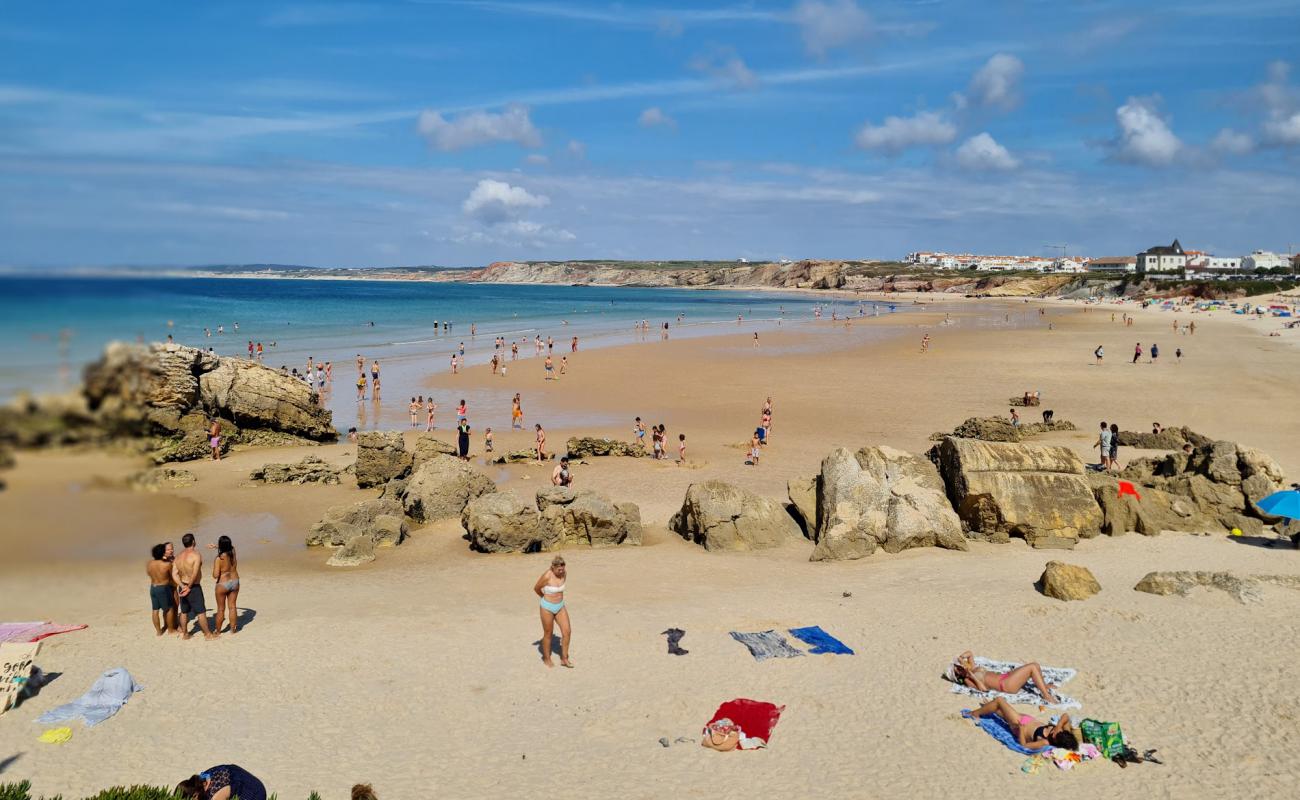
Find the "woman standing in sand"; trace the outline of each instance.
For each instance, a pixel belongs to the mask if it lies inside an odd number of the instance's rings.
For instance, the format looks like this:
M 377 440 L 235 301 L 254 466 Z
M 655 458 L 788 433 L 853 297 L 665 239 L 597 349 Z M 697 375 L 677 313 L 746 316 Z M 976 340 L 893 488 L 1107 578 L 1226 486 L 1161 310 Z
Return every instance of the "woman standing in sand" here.
M 545 450 L 546 440 L 546 434 L 540 423 L 535 425 L 535 446 L 537 463 L 541 464 L 545 462 L 547 458 Z
M 425 405 L 425 409 L 427 417 L 427 422 L 426 431 L 433 431 L 435 426 L 435 414 L 437 406 L 432 397 L 429 397 Z
M 418 427 L 418 415 L 421 409 L 422 404 L 417 401 L 416 397 L 412 397 L 408 407 L 409 415 L 410 427 L 414 429 Z
M 216 583 L 216 615 L 214 632 L 219 633 L 228 612 L 230 624 L 230 633 L 238 633 L 238 622 L 237 601 L 240 585 L 236 554 L 230 537 L 222 534 L 219 538 L 216 546 L 218 553 L 213 565 L 213 577 Z
M 569 645 L 571 637 L 571 626 L 568 612 L 565 606 L 566 568 L 565 559 L 557 554 L 552 560 L 550 568 L 541 576 L 535 585 L 534 592 L 539 598 L 543 635 L 541 640 L 542 660 L 547 667 L 553 667 L 551 656 L 553 628 L 557 622 L 561 632 L 561 665 L 568 668 L 574 667 L 569 658 Z
M 458 447 L 459 457 L 465 461 L 469 461 L 469 448 L 470 426 L 466 417 L 461 416 L 459 420 L 457 428 L 458 434 Z
M 213 417 L 209 431 L 209 439 L 212 456 L 212 460 L 221 460 L 221 424 L 219 418 Z

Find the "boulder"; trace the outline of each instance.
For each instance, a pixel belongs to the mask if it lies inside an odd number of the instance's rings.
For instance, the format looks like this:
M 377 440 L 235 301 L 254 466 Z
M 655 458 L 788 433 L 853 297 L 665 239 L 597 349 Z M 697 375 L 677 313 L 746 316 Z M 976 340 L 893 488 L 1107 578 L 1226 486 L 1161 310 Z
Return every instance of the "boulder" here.
M 1089 474 L 1089 480 L 1102 513 L 1101 533 L 1114 536 L 1130 532 L 1153 536 L 1165 531 L 1184 532 L 1215 532 L 1222 528 L 1217 520 L 1205 515 L 1189 498 L 1181 497 L 1150 486 L 1137 487 L 1141 500 L 1129 495 L 1119 496 L 1117 482 L 1113 477 L 1101 474 Z
M 460 513 L 462 524 L 468 535 L 471 548 L 477 551 L 490 553 L 509 552 L 536 552 L 554 549 L 559 542 L 556 532 L 552 529 L 541 525 L 536 508 L 525 502 L 512 491 L 487 493 L 470 500 Z
M 205 431 L 191 431 L 178 438 L 160 438 L 155 440 L 150 456 L 156 464 L 198 460 L 211 457 L 210 439 Z M 220 453 L 224 455 L 229 452 L 230 437 L 222 436 L 219 445 Z
M 306 383 L 255 362 L 223 357 L 212 370 L 203 373 L 199 379 L 200 397 L 205 410 L 231 420 L 241 427 L 270 429 L 317 441 L 335 440 L 337 435 L 333 427 L 331 413 L 319 403 L 315 392 Z
M 376 541 L 368 535 L 354 535 L 347 543 L 335 550 L 333 554 L 326 563 L 328 566 L 341 567 L 352 567 L 367 563 L 375 560 Z
M 1239 456 L 1237 446 L 1233 441 L 1216 441 L 1210 446 L 1205 465 L 1205 472 L 1208 478 L 1216 483 L 1239 486 L 1243 480 L 1238 464 Z
M 455 445 L 439 439 L 431 432 L 423 432 L 418 435 L 414 444 L 411 468 L 416 469 L 425 462 L 439 455 L 457 456 L 458 452 Z
M 999 417 L 987 417 L 983 418 L 973 417 L 968 419 L 956 427 L 951 435 L 956 437 L 998 442 L 1019 442 L 1022 438 L 1022 432 L 1007 420 Z
M 194 473 L 188 470 L 165 467 L 157 467 L 132 474 L 127 480 L 128 485 L 137 490 L 156 492 L 168 488 L 179 488 L 191 485 L 196 482 L 197 478 Z
M 1162 483 L 1160 487 L 1170 492 L 1190 499 L 1202 513 L 1215 518 L 1224 513 L 1235 513 L 1243 511 L 1245 507 L 1245 499 L 1238 486 L 1220 484 L 1203 475 L 1194 473 L 1185 473 L 1177 477 L 1168 479 Z
M 83 392 L 89 409 L 96 413 L 102 425 L 116 435 L 144 435 L 175 430 L 166 423 L 199 405 L 199 376 L 217 365 L 218 358 L 197 348 L 157 345 L 147 346 L 115 342 L 108 345 L 100 359 L 87 366 L 83 373 Z M 169 409 L 173 414 L 150 413 Z
M 818 521 L 817 508 L 818 476 L 805 477 L 790 479 L 787 483 L 787 494 L 790 502 L 797 513 L 806 533 L 809 538 L 815 536 Z
M 989 442 L 948 436 L 931 450 L 931 458 L 938 466 L 946 487 L 948 496 L 959 516 L 973 534 L 983 536 L 1000 533 L 1022 537 L 1034 547 L 1072 549 L 1077 539 L 1095 535 L 1102 522 L 1102 514 L 1086 477 L 1083 463 L 1068 447 Z
M 1265 453 L 1256 449 L 1238 445 L 1239 469 L 1244 478 L 1249 478 L 1255 476 L 1261 476 L 1276 484 L 1283 484 L 1285 480 L 1285 473 L 1277 462 Z
M 1181 450 L 1184 444 L 1191 443 L 1194 447 L 1198 447 L 1210 444 L 1211 440 L 1197 433 L 1186 427 L 1163 428 L 1160 434 L 1148 432 L 1120 431 L 1119 438 L 1119 446 L 1142 449 L 1165 450 Z
M 681 510 L 674 515 L 669 524 L 670 529 L 687 539 L 703 546 L 708 550 L 756 550 L 776 547 L 801 537 L 798 525 L 780 504 L 740 487 L 717 480 L 710 480 L 689 485 Z
M 402 497 L 410 478 L 402 477 L 404 478 L 394 478 L 385 483 L 380 495 L 380 499 L 393 499 L 401 502 Z
M 402 434 L 396 431 L 376 431 L 358 433 L 355 469 L 356 482 L 359 488 L 368 488 L 385 484 L 392 479 L 402 477 L 410 473 L 413 461 L 412 453 L 406 451 Z
M 319 483 L 329 485 L 336 485 L 340 483 L 340 469 L 331 466 L 317 456 L 309 455 L 296 463 L 273 463 L 264 465 L 250 474 L 250 480 L 265 483 L 291 483 L 296 484 Z
M 358 535 L 367 535 L 378 544 L 389 545 L 399 544 L 408 536 L 408 528 L 404 519 L 402 505 L 393 499 L 370 499 L 354 503 L 338 505 L 327 509 L 324 518 L 313 526 L 306 540 L 307 546 L 342 546 Z
M 595 456 L 614 456 L 643 457 L 648 454 L 642 443 L 630 443 L 614 439 L 591 437 L 572 437 L 567 441 L 566 446 L 567 455 L 572 459 L 583 458 Z
M 870 555 L 879 547 L 892 554 L 913 547 L 935 546 L 963 550 L 967 547 L 960 522 L 944 495 L 944 485 L 934 464 L 922 457 L 886 447 L 868 447 L 854 454 L 843 448 L 836 449 L 823 460 L 818 481 L 816 543 L 811 560 L 855 559 Z
M 503 464 L 524 463 L 536 462 L 537 458 L 537 454 L 535 450 L 528 449 L 511 451 L 497 455 L 489 459 L 490 463 L 499 465 Z
M 1098 593 L 1102 588 L 1087 568 L 1058 561 L 1051 561 L 1046 564 L 1045 569 L 1037 584 L 1040 591 L 1046 596 L 1065 601 L 1084 600 Z
M 564 547 L 583 545 L 602 547 L 624 544 L 641 545 L 642 530 L 639 507 L 631 503 L 616 504 L 592 490 L 573 490 L 567 487 L 552 487 L 540 489 L 535 496 L 542 527 L 548 529 L 543 538 Z
M 1239 576 L 1229 572 L 1185 571 L 1150 572 L 1134 587 L 1136 591 L 1165 596 L 1171 595 L 1186 596 L 1195 588 L 1202 587 L 1224 591 L 1243 604 L 1260 602 L 1262 598 L 1262 588 L 1265 583 L 1300 590 L 1300 575 L 1255 575 Z
M 470 501 L 483 495 L 495 492 L 496 487 L 491 478 L 456 457 L 440 455 L 431 458 L 420 466 L 411 476 L 402 495 L 402 502 L 407 515 L 420 523 L 460 516 Z

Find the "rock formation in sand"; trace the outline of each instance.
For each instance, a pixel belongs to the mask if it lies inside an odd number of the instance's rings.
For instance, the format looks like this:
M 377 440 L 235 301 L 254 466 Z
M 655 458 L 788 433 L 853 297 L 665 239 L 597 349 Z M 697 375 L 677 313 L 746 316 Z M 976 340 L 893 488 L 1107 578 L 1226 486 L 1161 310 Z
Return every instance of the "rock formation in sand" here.
M 587 545 L 594 547 L 641 544 L 642 528 L 639 507 L 632 503 L 615 503 L 602 495 L 590 490 L 576 490 L 554 486 L 540 489 L 536 495 L 536 504 L 539 511 L 539 524 L 547 530 L 546 539 L 564 547 Z
M 313 526 L 306 540 L 307 546 L 344 546 L 358 536 L 364 535 L 370 537 L 377 545 L 398 545 L 408 536 L 408 527 L 404 518 L 401 504 L 391 499 L 369 499 L 353 503 L 334 506 L 327 509 L 324 518 Z
M 275 484 L 280 483 L 302 484 L 313 483 L 336 485 L 340 483 L 340 476 L 347 469 L 333 467 L 317 456 L 309 455 L 296 463 L 268 463 L 250 473 L 249 479 L 254 482 Z
M 452 456 L 438 455 L 426 461 L 412 473 L 402 494 L 402 502 L 407 515 L 418 522 L 429 522 L 441 519 L 459 517 L 471 500 L 497 491 L 497 487 L 490 477 L 461 460 Z
M 591 437 L 571 437 L 566 444 L 567 455 L 571 458 L 584 458 L 596 456 L 614 456 L 643 457 L 647 455 L 645 447 L 640 443 L 629 443 L 614 439 Z
M 755 550 L 775 547 L 802 538 L 797 523 L 779 503 L 734 485 L 714 480 L 689 485 L 681 510 L 674 515 L 669 524 L 670 529 L 687 539 L 703 546 L 708 550 Z
M 1101 587 L 1091 572 L 1087 568 L 1058 561 L 1050 561 L 1046 565 L 1043 573 L 1036 585 L 1043 594 L 1049 597 L 1065 601 L 1085 600 L 1101 591 Z

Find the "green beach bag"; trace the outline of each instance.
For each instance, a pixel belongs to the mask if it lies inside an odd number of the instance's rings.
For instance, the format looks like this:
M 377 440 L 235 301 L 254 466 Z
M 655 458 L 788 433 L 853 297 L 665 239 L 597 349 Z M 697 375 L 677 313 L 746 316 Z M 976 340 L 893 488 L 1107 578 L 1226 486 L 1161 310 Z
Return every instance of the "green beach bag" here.
M 1085 719 L 1079 724 L 1083 740 L 1096 746 L 1104 758 L 1110 759 L 1124 751 L 1125 747 L 1124 737 L 1119 723 L 1113 722 L 1102 722 L 1091 719 Z

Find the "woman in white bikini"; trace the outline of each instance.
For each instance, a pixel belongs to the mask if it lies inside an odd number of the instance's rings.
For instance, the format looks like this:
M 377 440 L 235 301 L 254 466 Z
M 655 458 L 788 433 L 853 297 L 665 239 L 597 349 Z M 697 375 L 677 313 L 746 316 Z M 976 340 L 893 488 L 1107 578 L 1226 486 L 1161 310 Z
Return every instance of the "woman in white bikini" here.
M 541 641 L 542 657 L 543 663 L 548 667 L 554 667 L 551 657 L 553 628 L 558 623 L 561 634 L 561 665 L 568 668 L 574 667 L 569 658 L 569 645 L 571 637 L 571 625 L 568 611 L 565 604 L 566 566 L 564 558 L 558 555 L 552 559 L 550 568 L 541 576 L 535 585 L 534 590 L 540 600 L 540 612 L 543 634 Z
M 218 553 L 213 566 L 213 577 L 216 582 L 216 601 L 217 605 L 214 632 L 219 632 L 228 612 L 230 624 L 230 633 L 238 633 L 237 601 L 240 585 L 236 554 L 230 537 L 222 534 L 219 538 L 216 546 Z

